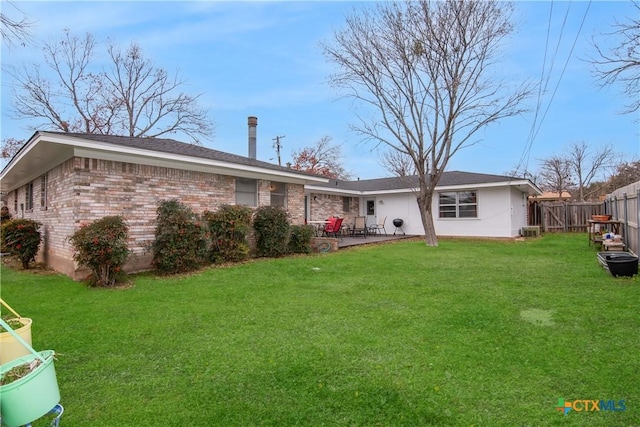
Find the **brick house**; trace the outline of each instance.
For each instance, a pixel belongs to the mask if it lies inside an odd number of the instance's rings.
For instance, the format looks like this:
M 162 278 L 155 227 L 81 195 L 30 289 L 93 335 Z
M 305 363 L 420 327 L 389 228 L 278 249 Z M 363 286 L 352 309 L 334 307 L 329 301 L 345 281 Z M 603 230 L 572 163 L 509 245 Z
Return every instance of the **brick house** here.
M 37 131 L 10 161 L 0 174 L 0 186 L 5 202 L 14 218 L 32 219 L 42 223 L 43 244 L 38 258 L 49 266 L 73 278 L 84 277 L 86 271 L 78 267 L 72 259 L 73 251 L 67 238 L 82 225 L 109 215 L 123 215 L 129 227 L 130 245 L 133 254 L 126 270 L 137 271 L 150 267 L 151 256 L 145 249 L 148 242 L 153 241 L 157 206 L 160 200 L 178 199 L 198 213 L 226 204 L 240 204 L 255 207 L 273 205 L 282 206 L 287 210 L 291 224 L 303 224 L 306 216 L 304 184 L 328 182 L 324 178 L 261 161 L 255 159 L 255 118 L 249 117 L 249 156 L 245 157 L 167 139 L 50 132 Z

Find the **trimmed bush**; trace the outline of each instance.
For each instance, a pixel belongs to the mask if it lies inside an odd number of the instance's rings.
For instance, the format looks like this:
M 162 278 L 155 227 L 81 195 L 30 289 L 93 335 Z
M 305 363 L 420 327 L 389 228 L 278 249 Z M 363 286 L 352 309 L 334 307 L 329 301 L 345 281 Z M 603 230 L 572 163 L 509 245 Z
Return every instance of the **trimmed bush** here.
M 247 240 L 251 225 L 252 208 L 238 205 L 233 206 L 229 205 L 222 205 L 216 212 L 204 211 L 203 218 L 207 221 L 211 243 L 210 259 L 214 262 L 237 262 L 245 260 L 249 257 L 249 248 Z
M 9 220 L 3 224 L 3 234 L 5 246 L 11 253 L 18 256 L 22 263 L 23 269 L 28 269 L 30 262 L 34 261 L 39 249 L 41 238 L 40 228 L 42 224 L 36 221 L 25 219 Z
M 170 274 L 181 273 L 195 270 L 200 267 L 206 262 L 208 249 L 206 237 L 206 230 L 201 219 L 187 206 L 176 200 L 160 201 L 157 211 L 157 224 L 155 232 L 155 240 L 152 245 L 153 259 L 152 263 L 159 274 Z
M 290 231 L 288 245 L 288 249 L 290 253 L 300 253 L 307 254 L 312 252 L 311 240 L 315 233 L 314 227 L 307 225 L 294 225 L 290 227 Z
M 286 212 L 281 207 L 265 206 L 257 209 L 255 215 L 253 224 L 256 236 L 257 255 L 265 257 L 280 257 L 286 255 L 289 227 Z
M 128 228 L 121 216 L 108 216 L 81 227 L 69 239 L 74 248 L 74 260 L 80 264 L 89 267 L 91 273 L 90 286 L 105 287 L 111 287 L 124 280 L 126 274 L 123 269 L 130 253 L 127 242 L 128 234 Z

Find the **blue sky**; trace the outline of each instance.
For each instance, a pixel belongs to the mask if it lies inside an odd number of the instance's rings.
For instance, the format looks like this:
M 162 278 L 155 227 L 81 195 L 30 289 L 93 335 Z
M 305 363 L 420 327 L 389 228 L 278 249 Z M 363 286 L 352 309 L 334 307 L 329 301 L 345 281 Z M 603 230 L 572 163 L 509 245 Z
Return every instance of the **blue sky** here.
M 372 144 L 364 142 L 348 126 L 357 122 L 350 101 L 339 97 L 326 83 L 333 66 L 325 61 L 318 43 L 331 39 L 332 31 L 344 25 L 345 16 L 360 8 L 373 6 L 372 2 L 309 1 L 301 2 L 138 1 L 12 2 L 1 1 L 2 12 L 13 17 L 19 16 L 14 6 L 34 22 L 33 35 L 35 41 L 58 39 L 66 27 L 78 36 L 91 31 L 101 42 L 100 54 L 104 52 L 107 38 L 126 48 L 133 39 L 139 43 L 147 57 L 170 72 L 178 71 L 189 82 L 185 90 L 191 94 L 201 93 L 200 104 L 207 109 L 216 126 L 215 137 L 204 146 L 247 156 L 247 116 L 258 116 L 258 159 L 277 163 L 272 139 L 283 134 L 282 163 L 291 160 L 292 151 L 312 145 L 324 136 L 332 136 L 332 143 L 342 145 L 343 163 L 355 178 L 365 179 L 391 175 L 381 165 Z M 637 12 L 630 2 L 538 2 L 516 2 L 517 31 L 506 43 L 500 77 L 507 80 L 547 80 L 548 91 L 542 95 L 536 137 L 530 138 L 537 99 L 531 99 L 528 104 L 532 111 L 522 116 L 502 120 L 477 135 L 478 143 L 459 152 L 451 161 L 447 169 L 496 174 L 508 173 L 524 158 L 534 172 L 542 158 L 561 153 L 568 144 L 583 141 L 594 148 L 609 144 L 628 159 L 640 159 L 640 128 L 638 115 L 618 115 L 627 101 L 618 88 L 600 89 L 590 74 L 588 63 L 580 59 L 591 55 L 590 38 L 610 31 L 614 20 L 622 21 Z M 26 139 L 31 135 L 28 122 L 13 119 L 11 113 L 11 81 L 5 70 L 6 65 L 19 66 L 43 61 L 38 46 L 7 45 L 2 44 L 1 120 L 0 137 Z M 544 75 L 543 66 L 547 33 L 549 37 Z

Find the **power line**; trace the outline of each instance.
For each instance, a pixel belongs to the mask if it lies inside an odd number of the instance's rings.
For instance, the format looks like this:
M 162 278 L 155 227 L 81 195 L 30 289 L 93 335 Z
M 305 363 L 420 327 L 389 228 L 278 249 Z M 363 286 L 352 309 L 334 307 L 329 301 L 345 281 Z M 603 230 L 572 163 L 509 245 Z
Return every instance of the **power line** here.
M 561 40 L 565 29 L 570 8 L 570 3 L 567 9 L 563 21 L 557 45 L 551 61 L 551 66 L 547 74 L 546 81 L 544 77 L 546 70 L 546 62 L 552 21 L 553 7 L 553 1 L 551 4 L 548 22 L 547 37 L 542 70 L 540 78 L 540 84 L 538 94 L 538 99 L 533 121 L 528 139 L 519 162 L 516 168 L 518 171 L 524 163 L 524 174 L 527 170 L 532 146 L 539 132 L 554 99 L 574 50 L 591 6 L 592 0 L 589 0 L 588 4 L 566 60 L 564 64 L 563 68 L 539 123 L 538 119 L 542 105 L 542 93 L 546 92 L 559 49 Z M 544 91 L 542 88 L 544 81 Z

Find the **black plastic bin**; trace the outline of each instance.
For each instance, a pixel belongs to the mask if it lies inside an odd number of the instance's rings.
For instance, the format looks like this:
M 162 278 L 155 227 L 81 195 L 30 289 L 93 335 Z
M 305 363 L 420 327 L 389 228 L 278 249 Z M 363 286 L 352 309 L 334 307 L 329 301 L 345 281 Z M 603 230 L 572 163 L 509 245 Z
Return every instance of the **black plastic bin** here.
M 607 268 L 614 277 L 623 276 L 632 276 L 638 273 L 638 257 L 628 252 L 614 251 L 606 251 L 602 252 L 598 252 L 598 259 L 601 264 Z

